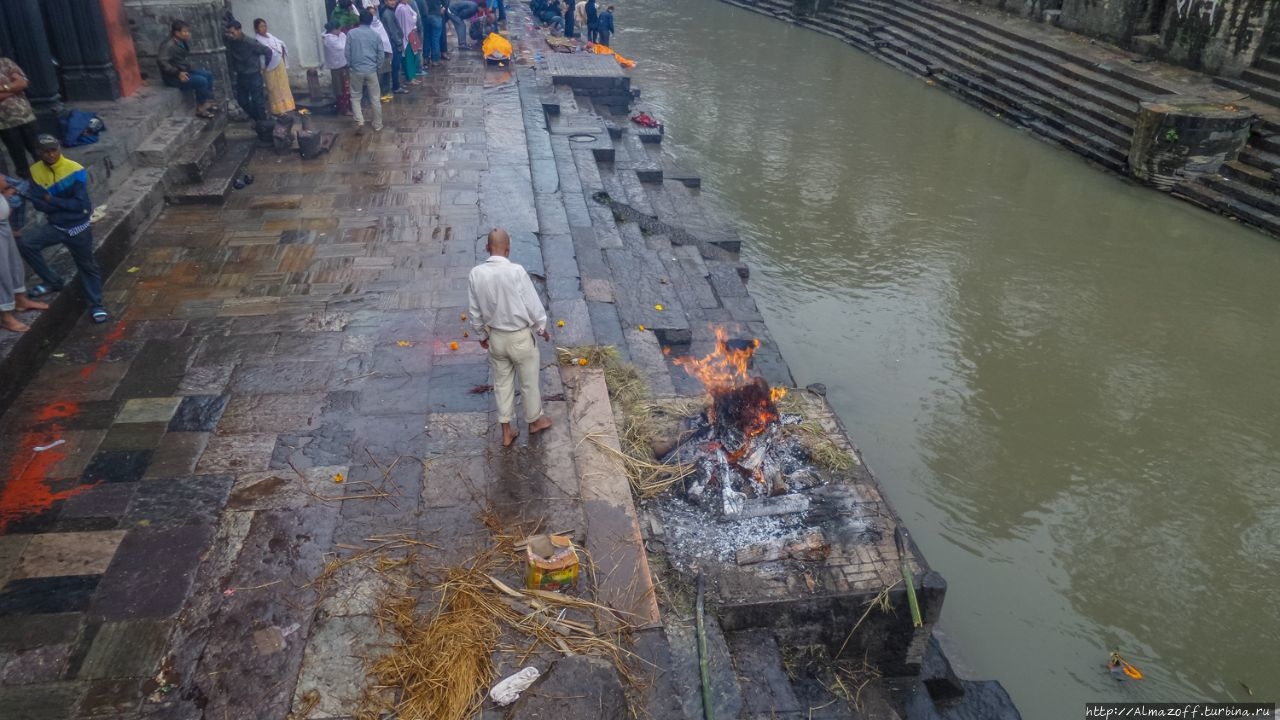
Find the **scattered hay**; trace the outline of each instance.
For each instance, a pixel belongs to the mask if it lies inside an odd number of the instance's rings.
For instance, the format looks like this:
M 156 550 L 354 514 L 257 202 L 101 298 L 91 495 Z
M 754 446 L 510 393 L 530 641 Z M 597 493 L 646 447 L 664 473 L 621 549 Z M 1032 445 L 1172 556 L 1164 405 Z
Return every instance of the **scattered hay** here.
M 648 383 L 635 366 L 622 360 L 615 346 L 578 346 L 558 349 L 559 361 L 566 365 L 577 365 L 579 359 L 586 358 L 588 367 L 602 368 L 610 397 L 620 412 L 619 441 L 622 453 L 592 437 L 598 446 L 616 455 L 623 465 L 635 494 L 642 499 L 652 498 L 694 472 L 691 464 L 670 465 L 657 462 L 652 447 L 653 441 L 665 433 L 670 423 L 664 422 L 664 417 L 671 414 L 672 403 L 657 404 L 652 400 Z M 677 408 L 688 407 L 690 413 L 702 404 L 700 400 L 674 401 Z
M 846 472 L 852 469 L 854 465 L 853 460 L 847 451 L 835 442 L 817 421 L 805 420 L 798 424 L 784 427 L 784 431 L 797 439 L 804 447 L 812 462 L 827 469 L 839 472 Z
M 399 688 L 400 701 L 392 704 L 373 694 L 366 695 L 366 707 L 356 718 L 377 718 L 380 712 L 393 712 L 403 720 L 464 720 L 478 713 L 484 701 L 486 690 L 495 677 L 491 657 L 500 635 L 500 626 L 486 598 L 475 592 L 475 570 L 451 569 L 441 591 L 440 603 L 428 622 L 416 613 L 417 599 L 410 597 L 387 598 L 379 607 L 378 618 L 383 626 L 392 628 L 401 638 L 389 653 L 374 661 L 369 669 L 375 688 Z

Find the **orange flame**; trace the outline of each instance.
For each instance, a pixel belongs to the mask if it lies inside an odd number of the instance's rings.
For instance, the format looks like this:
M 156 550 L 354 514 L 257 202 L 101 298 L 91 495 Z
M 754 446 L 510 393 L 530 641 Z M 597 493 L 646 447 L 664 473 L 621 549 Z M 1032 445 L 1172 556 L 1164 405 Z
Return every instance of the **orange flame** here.
M 686 356 L 676 358 L 674 362 L 700 381 L 709 392 L 714 394 L 745 385 L 749 379 L 747 371 L 749 362 L 755 351 L 761 345 L 759 339 L 752 339 L 749 345 L 739 348 L 729 348 L 727 332 L 722 328 L 716 328 L 716 348 L 709 354 L 701 358 Z M 771 388 L 771 399 L 775 402 L 786 394 L 785 388 Z

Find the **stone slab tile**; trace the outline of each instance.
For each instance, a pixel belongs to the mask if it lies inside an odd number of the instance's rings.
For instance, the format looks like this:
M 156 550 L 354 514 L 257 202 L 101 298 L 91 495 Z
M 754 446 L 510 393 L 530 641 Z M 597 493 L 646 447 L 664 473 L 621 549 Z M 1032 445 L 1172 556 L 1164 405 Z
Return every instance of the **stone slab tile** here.
M 12 578 L 31 578 L 85 575 L 100 575 L 106 570 L 125 535 L 124 531 L 113 530 L 102 532 L 75 532 L 42 534 L 32 537 L 12 574 Z
M 208 444 L 210 432 L 167 432 L 160 439 L 153 453 L 151 462 L 143 476 L 144 480 L 150 479 L 182 477 L 193 474 L 197 463 Z
M 293 707 L 297 710 L 306 703 L 303 699 L 308 693 L 318 692 L 320 701 L 305 714 L 297 713 L 299 719 L 343 718 L 355 715 L 366 685 L 365 665 L 370 659 L 386 651 L 394 639 L 381 633 L 378 621 L 369 615 L 329 617 L 317 622 L 308 638 L 293 701 Z
M 570 432 L 574 449 L 574 460 L 580 476 L 581 495 L 587 520 L 586 547 L 591 554 L 598 580 L 596 600 L 629 614 L 638 625 L 657 624 L 660 620 L 652 580 L 626 473 L 619 458 L 621 452 L 603 371 L 590 368 L 565 368 L 563 372 L 570 409 Z
M 267 470 L 277 439 L 275 433 L 250 433 L 244 434 L 216 435 L 211 437 L 197 465 L 198 474 L 238 473 Z
M 181 432 L 210 432 L 215 429 L 227 405 L 228 396 L 220 394 L 205 395 L 199 394 L 191 394 L 183 397 L 169 422 L 168 431 L 172 433 Z
M 126 401 L 116 418 L 116 423 L 150 423 L 169 422 L 183 398 L 177 397 L 150 397 L 130 399 Z
M 204 475 L 174 479 L 150 480 L 140 482 L 121 521 L 121 527 L 172 527 L 191 524 L 209 523 L 220 513 L 226 502 L 234 477 L 229 474 L 217 475 Z
M 202 556 L 208 549 L 214 530 L 211 525 L 186 525 L 181 527 L 156 529 L 142 528 L 132 530 L 126 535 L 94 596 L 89 616 L 109 621 L 146 618 L 161 618 L 174 614 L 181 608 Z
M 55 615 L 67 613 L 80 613 L 87 609 L 101 577 L 94 575 L 11 579 L 0 591 L 0 617 L 27 615 Z M 14 622 L 10 617 L 6 617 L 4 624 Z
M 155 671 L 164 653 L 172 624 L 168 621 L 137 620 L 103 623 L 95 635 L 91 646 L 76 675 L 77 679 L 100 679 L 134 677 L 150 677 Z
M 0 687 L 0 708 L 5 708 L 7 713 L 12 713 L 12 717 L 24 720 L 64 720 L 72 716 L 86 690 L 86 683 L 66 681 L 62 682 Z
M 64 678 L 73 647 L 72 643 L 56 643 L 14 652 L 7 662 L 0 662 L 0 685 L 21 685 L 54 682 Z
M 551 330 L 556 347 L 565 347 L 596 345 L 596 340 L 586 301 L 580 299 L 572 300 L 552 300 L 549 312 L 549 317 L 552 326 Z M 562 320 L 564 325 L 560 326 Z

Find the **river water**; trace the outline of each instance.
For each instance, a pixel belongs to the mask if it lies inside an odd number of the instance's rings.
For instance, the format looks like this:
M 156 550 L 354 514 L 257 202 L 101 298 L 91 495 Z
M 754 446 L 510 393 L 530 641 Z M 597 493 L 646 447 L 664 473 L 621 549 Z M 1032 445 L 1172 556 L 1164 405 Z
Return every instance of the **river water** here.
M 1082 717 L 1085 701 L 1249 700 L 1280 699 L 1280 242 L 1098 170 L 836 40 L 711 0 L 633 0 L 617 12 L 616 49 L 640 62 L 633 74 L 645 107 L 669 124 L 666 152 L 704 177 L 704 197 L 741 225 L 754 295 L 800 384 L 820 381 L 930 561 L 950 582 L 941 631 L 961 649 L 969 673 L 1003 681 L 1028 720 Z M 1116 647 L 1148 675 L 1142 683 L 1116 683 L 1102 665 Z

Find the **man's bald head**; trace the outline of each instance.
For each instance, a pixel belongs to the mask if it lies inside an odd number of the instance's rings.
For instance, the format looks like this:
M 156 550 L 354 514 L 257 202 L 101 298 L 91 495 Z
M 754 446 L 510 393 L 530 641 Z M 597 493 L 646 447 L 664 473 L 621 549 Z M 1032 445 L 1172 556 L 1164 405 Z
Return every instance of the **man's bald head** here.
M 499 255 L 505 257 L 509 256 L 511 241 L 508 232 L 500 228 L 494 228 L 487 236 L 486 250 L 492 255 Z

